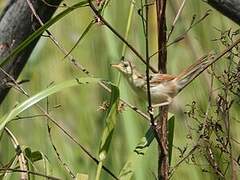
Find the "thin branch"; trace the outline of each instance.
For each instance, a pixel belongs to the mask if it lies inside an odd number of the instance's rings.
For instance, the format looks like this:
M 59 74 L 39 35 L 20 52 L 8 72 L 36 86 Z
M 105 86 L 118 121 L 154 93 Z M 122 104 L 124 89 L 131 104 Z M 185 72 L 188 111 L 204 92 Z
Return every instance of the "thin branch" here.
M 68 166 L 62 159 L 53 141 L 52 135 L 51 134 L 51 130 L 50 123 L 48 119 L 46 119 L 47 121 L 47 129 L 50 141 L 51 144 L 57 157 L 57 158 L 64 168 L 73 179 L 76 178 L 76 177 L 72 171 Z M 46 112 L 49 113 L 49 100 L 47 97 L 46 108 Z
M 25 172 L 21 172 L 21 180 L 27 180 L 28 178 L 28 173 L 26 173 L 28 170 L 27 166 L 26 165 L 27 163 L 23 153 L 20 145 L 18 141 L 12 132 L 6 127 L 4 129 L 9 136 L 14 146 L 18 159 L 20 170 L 25 171 L 27 171 Z
M 58 48 L 65 56 L 68 54 L 69 54 L 67 57 L 70 62 L 71 62 L 73 66 L 80 70 L 88 76 L 90 77 L 94 77 L 84 66 L 80 64 L 78 60 L 76 59 L 71 55 L 68 52 L 65 48 L 61 46 L 59 42 L 57 40 L 49 30 L 46 30 L 47 34 L 50 39 Z M 126 104 L 129 108 L 136 112 L 143 117 L 144 117 L 145 120 L 150 120 L 148 116 L 143 112 L 139 110 L 136 106 L 132 105 L 126 101 L 122 99 L 120 99 L 122 103 Z M 110 88 L 108 88 L 103 82 L 99 82 L 99 85 L 109 92 L 110 94 L 111 92 Z M 31 10 L 32 10 L 34 15 L 38 17 L 37 19 L 38 19 L 40 24 L 43 25 L 43 23 L 39 16 L 37 14 L 33 7 Z M 31 2 L 28 1 L 28 2 L 30 5 L 31 8 L 32 7 Z
M 173 23 L 172 23 L 170 31 L 167 38 L 167 42 L 169 40 L 172 33 L 175 27 L 176 23 L 179 18 L 182 11 L 185 5 L 186 0 L 183 0 L 183 1 L 179 9 L 175 18 L 174 19 Z
M 19 172 L 31 174 L 42 177 L 44 177 L 50 180 L 61 180 L 61 179 L 56 177 L 50 176 L 40 173 L 32 171 L 20 170 L 21 169 L 6 168 L 0 168 L 0 172 L 10 171 L 15 172 Z
M 88 150 L 71 135 L 60 125 L 56 122 L 58 121 L 56 120 L 38 104 L 33 105 L 36 106 L 38 110 L 40 110 L 47 118 L 51 120 L 51 122 L 55 125 L 66 135 L 76 144 L 78 145 L 83 152 L 97 164 L 100 162 L 91 154 L 89 150 Z M 16 86 L 19 87 L 18 90 L 27 97 L 29 98 L 30 97 L 28 93 L 12 78 L 8 73 L 9 78 L 10 76 Z M 103 166 L 103 169 L 115 179 L 119 179 L 105 166 Z
M 103 17 L 95 7 L 92 3 L 92 1 L 90 0 L 88 0 L 90 8 L 92 9 L 96 16 L 100 19 L 102 23 L 108 27 L 115 35 L 129 47 L 129 49 L 131 49 L 140 60 L 146 65 L 146 61 L 145 60 L 135 48 L 127 41 L 109 24 Z M 149 66 L 149 67 L 152 71 L 152 72 L 156 73 L 157 72 L 153 67 Z
M 153 113 L 153 111 L 151 99 L 150 83 L 149 66 L 149 32 L 149 11 L 148 0 L 145 0 L 145 18 L 144 20 L 144 16 L 140 16 L 142 17 L 142 22 L 144 30 L 145 36 L 145 45 L 146 63 L 146 71 L 147 89 L 147 93 L 148 105 L 148 109 L 151 125 L 152 129 L 153 127 L 155 137 L 159 145 L 160 141 L 160 140 L 157 133 L 155 121 Z
M 47 123 L 47 128 L 50 141 L 51 144 L 57 157 L 57 158 L 64 168 L 73 179 L 76 178 L 74 174 L 70 168 L 68 166 L 62 159 L 61 156 L 58 151 L 55 145 L 54 144 L 53 139 L 51 133 L 51 128 L 48 122 Z

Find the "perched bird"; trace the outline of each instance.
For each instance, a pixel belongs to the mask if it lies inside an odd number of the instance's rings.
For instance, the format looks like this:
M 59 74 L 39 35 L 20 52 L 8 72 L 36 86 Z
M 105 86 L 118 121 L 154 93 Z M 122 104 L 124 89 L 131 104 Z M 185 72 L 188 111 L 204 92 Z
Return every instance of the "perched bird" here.
M 150 82 L 150 86 L 151 100 L 153 104 L 152 107 L 158 107 L 168 105 L 172 102 L 174 97 L 185 87 L 203 71 L 213 63 L 216 61 L 213 54 L 211 54 L 201 58 L 195 63 L 186 69 L 182 71 L 179 75 L 174 75 L 155 73 L 149 75 Z M 137 94 L 147 99 L 147 83 L 146 76 L 138 72 L 135 67 L 133 63 L 127 60 L 121 62 L 118 64 L 112 64 L 111 66 L 118 69 L 124 76 L 127 80 L 130 85 Z

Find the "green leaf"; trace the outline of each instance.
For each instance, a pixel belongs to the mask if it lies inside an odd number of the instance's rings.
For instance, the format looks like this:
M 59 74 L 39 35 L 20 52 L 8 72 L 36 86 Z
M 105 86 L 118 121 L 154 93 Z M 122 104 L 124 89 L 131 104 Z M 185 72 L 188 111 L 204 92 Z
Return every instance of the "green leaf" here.
M 43 159 L 42 153 L 40 151 L 36 151 L 32 152 L 31 150 L 32 149 L 28 147 L 24 149 L 24 152 L 27 158 L 33 163 L 35 162 Z
M 19 45 L 4 59 L 0 60 L 0 65 L 1 67 L 12 57 L 16 55 L 22 51 L 25 48 L 33 41 L 38 37 L 46 30 L 52 25 L 65 16 L 71 12 L 76 9 L 87 5 L 88 3 L 88 1 L 86 0 L 84 1 L 82 1 L 68 8 L 62 12 L 57 15 L 47 22 L 37 30 L 33 33 L 25 40 Z
M 102 163 L 106 158 L 111 142 L 114 130 L 116 125 L 117 119 L 118 108 L 119 98 L 119 88 L 111 84 L 111 94 L 110 105 L 109 107 L 106 115 L 105 118 L 106 125 L 101 138 L 101 141 L 99 149 L 99 156 L 100 162 L 98 165 L 96 176 L 96 179 L 100 179 L 100 175 L 103 163 L 102 165 Z
M 111 85 L 111 96 L 110 105 L 108 109 L 108 111 L 105 118 L 106 125 L 104 130 L 103 133 L 101 140 L 99 151 L 99 155 L 100 157 L 101 153 L 105 153 L 108 151 L 110 143 L 111 143 L 112 135 L 113 134 L 116 123 L 118 108 L 119 96 L 119 90 L 117 86 Z
M 0 134 L 2 134 L 3 129 L 6 125 L 8 123 L 14 118 L 21 113 L 32 106 L 40 101 L 45 98 L 53 94 L 63 90 L 63 89 L 75 86 L 77 86 L 80 84 L 95 83 L 99 81 L 99 79 L 95 78 L 80 78 L 78 79 L 70 80 L 50 87 L 44 90 L 30 98 L 25 101 L 16 107 L 0 119 Z
M 169 155 L 169 165 L 171 165 L 172 151 L 173 144 L 174 134 L 174 127 L 175 117 L 173 114 L 168 121 L 168 145 L 169 153 L 168 151 Z
M 146 153 L 154 138 L 154 133 L 152 129 L 153 128 L 149 128 L 145 135 L 140 141 L 135 148 L 133 152 L 128 159 L 124 166 L 120 172 L 119 177 L 119 179 L 129 180 L 132 178 L 135 168 L 135 167 L 139 162 L 145 154 Z

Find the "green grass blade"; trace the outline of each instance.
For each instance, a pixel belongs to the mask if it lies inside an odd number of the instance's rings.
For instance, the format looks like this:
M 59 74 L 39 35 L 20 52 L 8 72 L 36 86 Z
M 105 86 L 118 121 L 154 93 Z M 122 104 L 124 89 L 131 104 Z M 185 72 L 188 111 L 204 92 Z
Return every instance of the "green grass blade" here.
M 130 29 L 132 21 L 133 13 L 134 12 L 135 0 L 132 0 L 131 2 L 131 6 L 130 6 L 128 18 L 127 22 L 126 31 L 124 37 L 127 41 L 128 38 Z M 122 55 L 121 53 L 122 57 L 125 57 L 127 45 L 124 43 L 123 42 Z
M 169 153 L 168 151 L 169 155 L 169 165 L 171 164 L 172 154 L 173 141 L 174 137 L 174 127 L 175 117 L 173 114 L 168 121 L 168 145 Z
M 75 86 L 77 86 L 80 84 L 95 83 L 99 81 L 99 79 L 95 78 L 81 78 L 77 79 L 71 80 L 55 85 L 50 87 L 44 90 L 30 98 L 25 101 L 16 107 L 0 119 L 0 134 L 2 134 L 2 132 L 7 123 L 8 123 L 19 114 L 27 109 L 40 101 L 45 98 L 53 94 L 63 90 L 63 89 Z
M 119 98 L 119 88 L 111 84 L 111 89 L 112 93 L 111 94 L 110 105 L 107 112 L 105 120 L 106 124 L 105 128 L 103 132 L 99 149 L 99 156 L 100 162 L 98 165 L 96 176 L 96 180 L 99 180 L 103 163 L 103 162 L 106 158 L 111 142 L 114 130 L 116 125 L 117 119 L 118 108 Z
M 87 0 L 83 1 L 82 1 L 68 8 L 62 12 L 57 15 L 53 18 L 47 22 L 37 30 L 33 33 L 25 40 L 19 45 L 5 58 L 1 60 L 0 61 L 0 66 L 2 67 L 10 58 L 11 57 L 16 55 L 22 51 L 25 48 L 33 41 L 38 37 L 46 30 L 52 25 L 65 16 L 74 10 L 81 7 L 82 7 L 89 3 L 88 2 Z

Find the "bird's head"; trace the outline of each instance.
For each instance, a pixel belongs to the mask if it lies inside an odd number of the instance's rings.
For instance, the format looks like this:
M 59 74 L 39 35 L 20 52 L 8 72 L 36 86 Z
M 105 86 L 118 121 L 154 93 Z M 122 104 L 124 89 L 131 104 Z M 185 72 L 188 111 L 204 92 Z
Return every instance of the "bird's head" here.
M 126 60 L 124 61 L 122 61 L 118 64 L 112 64 L 111 66 L 117 69 L 121 72 L 126 75 L 132 75 L 133 73 L 134 67 L 132 63 L 130 61 Z

